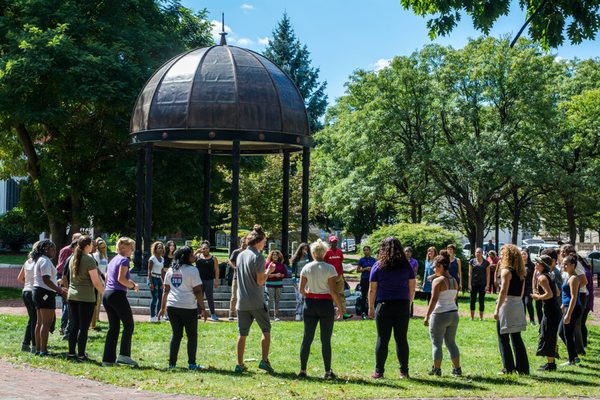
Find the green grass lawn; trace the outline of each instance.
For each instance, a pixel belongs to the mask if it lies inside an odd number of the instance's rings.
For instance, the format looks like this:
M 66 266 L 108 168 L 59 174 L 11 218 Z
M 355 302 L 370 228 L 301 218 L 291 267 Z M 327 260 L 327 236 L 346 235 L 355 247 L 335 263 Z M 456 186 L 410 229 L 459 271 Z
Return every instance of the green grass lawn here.
M 118 385 L 154 391 L 224 398 L 269 399 L 361 398 L 434 397 L 526 397 L 598 396 L 600 372 L 600 327 L 590 326 L 590 341 L 587 355 L 578 367 L 560 367 L 557 373 L 540 373 L 535 370 L 543 362 L 542 358 L 534 356 L 537 340 L 537 328 L 530 328 L 524 334 L 532 371 L 530 376 L 497 376 L 501 366 L 494 321 L 488 320 L 481 322 L 461 318 L 457 342 L 461 351 L 464 376 L 457 379 L 451 376 L 449 360 L 443 360 L 443 378 L 432 378 L 426 374 L 431 366 L 431 346 L 427 330 L 420 319 L 412 320 L 409 327 L 411 380 L 398 380 L 398 363 L 391 347 L 385 379 L 375 381 L 369 377 L 374 368 L 375 326 L 373 321 L 352 321 L 336 323 L 333 340 L 333 369 L 341 379 L 332 382 L 322 380 L 323 371 L 319 340 L 313 344 L 307 380 L 298 380 L 294 378 L 299 368 L 299 349 L 302 336 L 302 322 L 282 322 L 273 324 L 271 362 L 277 373 L 271 376 L 257 369 L 260 353 L 258 328 L 253 325 L 247 348 L 249 372 L 241 376 L 233 374 L 237 329 L 234 323 L 200 323 L 199 336 L 198 363 L 210 368 L 202 372 L 189 372 L 183 368 L 172 371 L 167 371 L 168 351 L 171 332 L 169 324 L 136 323 L 133 341 L 133 358 L 140 362 L 141 367 L 135 370 L 124 367 L 103 368 L 94 363 L 78 364 L 66 361 L 63 357 L 53 358 L 40 358 L 19 351 L 26 318 L 2 315 L 0 321 L 0 360 L 58 371 Z M 89 356 L 100 361 L 105 337 L 105 330 L 99 333 L 91 332 L 88 349 Z M 52 351 L 65 354 L 66 343 L 53 334 L 51 339 Z M 184 339 L 180 353 L 179 365 L 183 367 L 187 362 Z M 566 356 L 566 350 L 561 343 L 559 351 Z
M 0 264 L 8 264 L 21 265 L 27 260 L 28 254 L 26 253 L 22 253 L 24 254 L 0 254 Z
M 0 300 L 9 300 L 20 299 L 22 296 L 22 289 L 20 288 L 10 288 L 0 287 Z

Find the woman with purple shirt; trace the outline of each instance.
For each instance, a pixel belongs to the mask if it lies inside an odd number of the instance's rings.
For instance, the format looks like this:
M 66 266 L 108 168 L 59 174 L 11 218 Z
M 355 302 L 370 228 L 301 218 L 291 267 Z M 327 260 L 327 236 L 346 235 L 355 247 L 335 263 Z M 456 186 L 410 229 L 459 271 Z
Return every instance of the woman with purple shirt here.
M 118 254 L 109 262 L 106 273 L 106 284 L 103 299 L 103 304 L 107 314 L 109 325 L 105 343 L 102 366 L 112 366 L 116 364 L 132 366 L 138 366 L 137 362 L 131 359 L 131 340 L 134 329 L 134 322 L 131 308 L 127 298 L 127 292 L 130 288 L 138 292 L 138 285 L 131 279 L 129 270 L 130 264 L 129 258 L 134 250 L 135 241 L 126 237 L 121 237 L 116 244 Z M 117 357 L 116 353 L 121 321 L 123 326 L 119 356 Z
M 404 250 L 405 255 L 408 260 L 410 265 L 413 270 L 415 275 L 415 280 L 418 275 L 418 271 L 419 265 L 418 261 L 412 257 L 413 253 L 413 249 L 410 247 L 406 247 Z M 412 319 L 414 312 L 414 304 L 411 303 L 410 312 L 410 316 Z
M 586 322 L 590 311 L 593 311 L 594 303 L 594 298 L 593 277 L 592 272 L 588 263 L 581 263 L 584 267 L 585 272 L 587 280 L 587 284 L 588 294 L 587 304 L 583 311 L 581 322 L 582 337 L 584 349 L 587 346 L 588 330 L 586 326 Z
M 400 378 L 408 378 L 409 374 L 408 362 L 409 358 L 409 348 L 407 336 L 411 305 L 414 298 L 416 284 L 415 273 L 408 260 L 398 239 L 394 237 L 387 237 L 381 242 L 377 261 L 371 269 L 369 295 L 369 317 L 375 318 L 377 330 L 376 359 L 376 369 L 371 378 L 376 379 L 383 378 L 386 360 L 388 353 L 388 346 L 393 329 L 396 344 L 396 352 L 400 365 Z

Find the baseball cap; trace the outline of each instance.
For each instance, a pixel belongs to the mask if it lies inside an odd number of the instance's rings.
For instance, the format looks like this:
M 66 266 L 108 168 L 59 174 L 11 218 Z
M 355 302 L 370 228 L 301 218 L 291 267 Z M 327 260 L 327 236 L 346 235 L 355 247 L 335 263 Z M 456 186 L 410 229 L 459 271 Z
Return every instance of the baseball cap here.
M 329 243 L 336 241 L 338 241 L 338 237 L 334 235 L 331 235 L 329 238 Z

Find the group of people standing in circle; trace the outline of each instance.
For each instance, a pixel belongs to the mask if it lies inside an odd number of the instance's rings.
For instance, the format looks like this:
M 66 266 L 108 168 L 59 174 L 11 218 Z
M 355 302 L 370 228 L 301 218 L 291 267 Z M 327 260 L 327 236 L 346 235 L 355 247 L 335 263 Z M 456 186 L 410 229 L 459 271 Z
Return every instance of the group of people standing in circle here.
M 504 245 L 498 259 L 494 260 L 496 271 L 492 271 L 480 248 L 469 263 L 466 285 L 471 292 L 471 320 L 479 297 L 479 316 L 482 320 L 485 292 L 490 290 L 490 274 L 497 274 L 499 293 L 494 312 L 503 367 L 501 373 L 529 374 L 529 362 L 521 333 L 527 328 L 525 294 L 542 305 L 537 356 L 547 357 L 541 371 L 556 371 L 557 335 L 566 343 L 569 365 L 578 363 L 587 345 L 586 317 L 593 304 L 590 270 L 572 246 L 564 245 L 559 252 L 549 249 L 533 260 L 533 271 L 527 268 L 528 255 L 514 245 Z M 109 261 L 106 255 L 106 242 L 79 235 L 68 248 L 73 251 L 66 259 L 60 286 L 52 259 L 56 257 L 56 245 L 48 239 L 36 243 L 18 278 L 24 284 L 23 297 L 29 316 L 22 349 L 46 357 L 49 331 L 54 323 L 55 296 L 62 295 L 69 307 L 68 358 L 78 362 L 87 362 L 86 346 L 88 329 L 96 317 L 100 298 L 106 311 L 109 325 L 102 360 L 102 366 L 123 365 L 138 366 L 131 356 L 131 342 L 134 329 L 133 314 L 127 298 L 127 291 L 140 289 L 130 275 L 130 260 L 135 244 L 133 240 L 123 237 L 116 242 L 117 255 Z M 175 369 L 184 329 L 187 337 L 188 368 L 195 371 L 203 368 L 196 361 L 199 316 L 205 319 L 215 316 L 213 290 L 218 286 L 219 274 L 218 262 L 205 242 L 196 253 L 188 246 L 177 249 L 174 243 L 154 242 L 148 266 L 148 284 L 152 293 L 151 321 L 169 320 L 172 330 L 169 354 L 169 367 Z M 365 257 L 358 262 L 362 289 L 367 299 L 367 315 L 375 320 L 377 334 L 373 380 L 384 377 L 389 344 L 393 333 L 401 378 L 409 378 L 409 348 L 408 331 L 416 289 L 418 272 L 410 248 L 404 248 L 396 237 L 387 237 L 380 242 L 377 258 L 371 256 L 369 247 L 364 247 Z M 255 320 L 262 332 L 260 369 L 273 372 L 269 357 L 271 338 L 270 308 L 274 307 L 274 318 L 278 318 L 277 302 L 284 278 L 288 277 L 282 254 L 273 250 L 266 259 L 262 254 L 267 237 L 257 224 L 243 240 L 241 248 L 231 254 L 229 262 L 235 269 L 233 292 L 235 301 L 233 305 L 238 327 L 236 373 L 244 373 L 248 368 L 244 362 L 246 339 Z M 304 332 L 300 348 L 300 367 L 298 378 L 306 377 L 310 350 L 318 325 L 326 379 L 334 379 L 331 339 L 335 320 L 344 318 L 346 313 L 343 286 L 340 291 L 340 271 L 328 259 L 337 252 L 322 241 L 318 240 L 310 245 L 302 244 L 291 260 L 293 282 L 297 290 L 297 319 L 303 319 Z M 427 252 L 423 282 L 428 304 L 424 321 L 431 339 L 433 365 L 428 374 L 440 377 L 444 343 L 450 354 L 453 375 L 462 376 L 460 352 L 455 340 L 459 324 L 458 295 L 463 285 L 461 262 L 455 254 L 456 246 L 450 245 L 438 253 L 432 246 Z M 121 324 L 123 328 L 118 355 L 117 348 Z M 331 237 L 329 242 L 335 246 L 337 238 Z M 205 296 L 210 312 L 204 309 Z M 265 287 L 269 295 L 266 301 Z

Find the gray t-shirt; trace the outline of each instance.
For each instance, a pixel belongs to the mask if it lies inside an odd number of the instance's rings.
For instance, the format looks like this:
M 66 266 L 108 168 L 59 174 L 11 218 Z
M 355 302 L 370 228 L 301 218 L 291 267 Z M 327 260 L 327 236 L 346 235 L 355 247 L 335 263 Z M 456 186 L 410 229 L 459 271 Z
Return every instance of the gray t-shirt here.
M 237 310 L 242 311 L 258 310 L 264 307 L 264 285 L 258 285 L 256 278 L 258 273 L 265 270 L 265 258 L 253 247 L 249 247 L 238 255 L 236 262 L 238 286 L 237 291 L 238 300 L 237 301 Z
M 306 277 L 307 281 L 305 289 L 312 294 L 329 294 L 330 292 L 328 282 L 329 279 L 337 276 L 337 272 L 333 266 L 322 261 L 314 261 L 306 264 L 299 275 Z
M 198 269 L 194 266 L 185 264 L 176 270 L 170 267 L 165 275 L 164 284 L 170 286 L 169 293 L 167 299 L 167 307 L 172 307 L 186 309 L 195 309 L 197 306 L 197 301 L 193 291 L 193 288 L 202 284 Z

